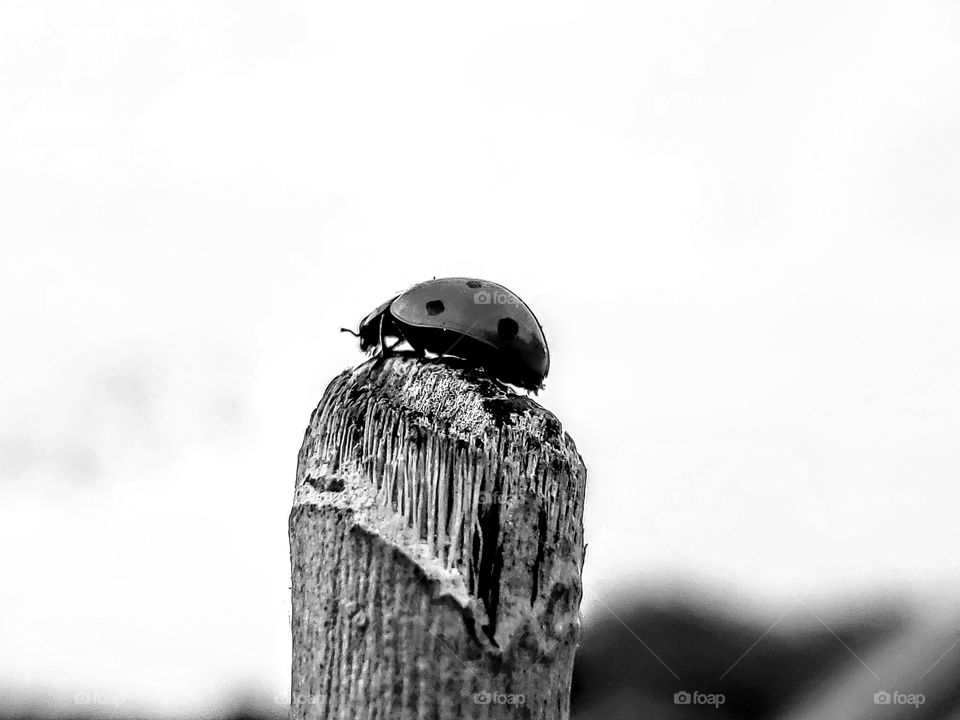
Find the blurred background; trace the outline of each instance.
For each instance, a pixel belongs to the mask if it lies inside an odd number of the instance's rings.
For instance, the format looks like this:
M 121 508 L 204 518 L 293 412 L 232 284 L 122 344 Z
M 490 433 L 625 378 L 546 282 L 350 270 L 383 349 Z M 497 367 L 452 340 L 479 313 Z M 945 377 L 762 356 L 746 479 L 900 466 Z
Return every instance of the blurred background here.
M 960 629 L 960 446 L 960 247 L 960 7 L 948 2 L 671 2 L 429 3 L 71 2 L 6 0 L 0 7 L 0 303 L 0 717 L 278 717 L 289 695 L 289 564 L 286 531 L 298 447 L 311 411 L 334 374 L 362 360 L 353 338 L 339 332 L 398 291 L 432 276 L 465 275 L 495 280 L 517 292 L 539 315 L 552 350 L 551 375 L 539 401 L 561 418 L 589 466 L 582 638 L 573 695 L 575 717 L 959 717 Z

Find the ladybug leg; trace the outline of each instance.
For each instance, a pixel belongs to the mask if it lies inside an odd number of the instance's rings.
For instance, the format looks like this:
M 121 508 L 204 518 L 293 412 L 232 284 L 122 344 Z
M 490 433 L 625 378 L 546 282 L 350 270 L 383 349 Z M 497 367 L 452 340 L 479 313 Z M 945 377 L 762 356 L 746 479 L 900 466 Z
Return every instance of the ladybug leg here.
M 406 340 L 402 336 L 397 339 L 398 340 L 391 345 L 387 346 L 386 339 L 387 336 L 384 331 L 383 324 L 381 322 L 380 334 L 381 354 L 386 355 L 392 355 L 394 350 Z
M 410 345 L 412 351 L 416 358 L 421 360 L 425 358 L 425 351 L 424 347 L 420 345 L 407 340 L 408 345 Z
M 373 366 L 376 367 L 388 357 L 394 354 L 394 350 L 406 340 L 401 335 L 396 342 L 391 345 L 387 346 L 387 321 L 385 317 L 381 315 L 378 328 L 380 351 L 377 355 L 377 359 Z M 400 333 L 395 328 L 395 332 Z
M 414 341 L 408 338 L 403 338 L 408 344 L 417 358 L 423 360 L 425 357 L 425 347 L 418 341 Z
M 384 330 L 384 318 L 381 314 L 378 324 L 378 334 L 380 350 L 376 355 L 376 358 L 372 366 L 374 368 L 378 367 L 388 356 L 390 348 L 387 348 Z
M 384 328 L 385 320 L 384 315 L 381 315 L 379 325 L 379 340 L 381 351 L 381 356 L 385 357 L 388 351 L 385 338 Z

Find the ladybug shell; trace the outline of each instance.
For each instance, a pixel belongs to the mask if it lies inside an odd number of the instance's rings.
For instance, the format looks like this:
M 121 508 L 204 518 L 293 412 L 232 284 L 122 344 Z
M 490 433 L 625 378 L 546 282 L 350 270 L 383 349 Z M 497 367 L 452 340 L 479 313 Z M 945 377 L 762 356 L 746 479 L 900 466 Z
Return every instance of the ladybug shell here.
M 521 384 L 539 387 L 549 370 L 549 353 L 541 326 L 529 307 L 517 296 L 506 288 L 493 282 L 472 278 L 444 278 L 429 281 L 413 286 L 394 300 L 389 309 L 391 315 L 402 324 L 427 331 L 441 330 L 452 334 L 445 339 L 445 348 L 429 350 L 441 353 L 458 355 L 457 338 L 464 337 L 474 341 L 459 349 L 463 352 L 477 343 L 502 366 L 514 370 L 506 374 L 523 377 Z

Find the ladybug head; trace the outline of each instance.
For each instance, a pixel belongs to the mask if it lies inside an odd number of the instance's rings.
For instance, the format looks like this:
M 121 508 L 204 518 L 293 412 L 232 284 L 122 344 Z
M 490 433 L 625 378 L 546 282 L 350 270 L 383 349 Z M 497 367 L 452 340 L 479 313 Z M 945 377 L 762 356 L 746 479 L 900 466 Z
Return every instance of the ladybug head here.
M 343 329 L 359 338 L 361 350 L 365 352 L 371 351 L 379 345 L 383 337 L 396 334 L 389 312 L 390 305 L 395 298 L 391 298 L 366 316 L 361 322 L 357 332 Z
M 361 351 L 368 352 L 379 345 L 380 331 L 380 325 L 382 321 L 382 317 L 378 317 L 365 319 L 360 325 L 357 335 L 359 339 Z

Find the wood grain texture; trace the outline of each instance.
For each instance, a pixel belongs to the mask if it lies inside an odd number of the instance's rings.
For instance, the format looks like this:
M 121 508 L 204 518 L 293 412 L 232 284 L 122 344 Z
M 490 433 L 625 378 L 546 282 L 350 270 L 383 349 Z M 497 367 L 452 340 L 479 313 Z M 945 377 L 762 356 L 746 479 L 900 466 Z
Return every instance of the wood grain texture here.
M 290 529 L 293 613 L 292 718 L 307 720 L 326 718 L 539 718 L 553 720 L 568 717 L 570 681 L 578 636 L 583 546 L 582 517 L 586 471 L 573 442 L 550 412 L 477 373 L 448 362 L 395 357 L 379 363 L 371 361 L 334 379 L 313 414 L 300 451 Z

